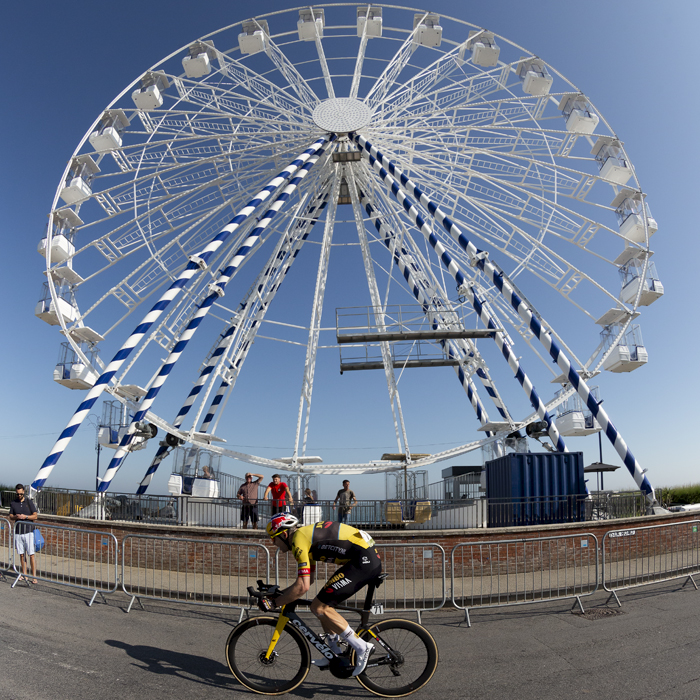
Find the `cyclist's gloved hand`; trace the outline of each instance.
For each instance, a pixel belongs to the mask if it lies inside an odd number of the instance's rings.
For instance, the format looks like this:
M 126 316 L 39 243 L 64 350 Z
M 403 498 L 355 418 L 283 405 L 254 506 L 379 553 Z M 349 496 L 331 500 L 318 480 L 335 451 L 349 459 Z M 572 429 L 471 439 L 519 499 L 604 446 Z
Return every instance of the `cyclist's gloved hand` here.
M 276 604 L 269 598 L 265 597 L 258 598 L 258 605 L 259 609 L 263 612 L 269 612 L 273 610 Z

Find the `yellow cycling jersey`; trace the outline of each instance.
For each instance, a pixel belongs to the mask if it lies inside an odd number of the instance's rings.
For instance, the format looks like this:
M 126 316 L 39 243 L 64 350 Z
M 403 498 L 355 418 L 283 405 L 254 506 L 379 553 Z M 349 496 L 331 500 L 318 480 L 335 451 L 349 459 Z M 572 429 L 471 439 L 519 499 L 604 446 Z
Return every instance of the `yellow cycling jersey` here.
M 301 527 L 294 534 L 291 541 L 292 551 L 298 566 L 298 575 L 304 576 L 309 575 L 316 562 L 324 561 L 342 564 L 357 560 L 370 548 L 375 546 L 375 542 L 368 533 L 348 525 L 331 521 L 327 521 Z

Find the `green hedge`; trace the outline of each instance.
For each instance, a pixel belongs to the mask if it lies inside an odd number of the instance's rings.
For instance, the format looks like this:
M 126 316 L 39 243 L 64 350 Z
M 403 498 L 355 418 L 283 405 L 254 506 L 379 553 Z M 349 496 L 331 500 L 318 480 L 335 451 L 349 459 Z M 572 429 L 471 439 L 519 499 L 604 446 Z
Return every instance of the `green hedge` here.
M 657 497 L 664 505 L 680 505 L 700 503 L 700 484 L 691 484 L 675 487 L 658 489 Z

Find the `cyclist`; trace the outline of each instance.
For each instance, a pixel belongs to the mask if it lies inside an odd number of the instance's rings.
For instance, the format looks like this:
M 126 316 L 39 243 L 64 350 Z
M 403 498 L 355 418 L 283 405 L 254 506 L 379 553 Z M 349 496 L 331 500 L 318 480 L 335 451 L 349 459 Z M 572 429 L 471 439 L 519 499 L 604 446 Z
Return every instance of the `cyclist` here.
M 309 589 L 315 578 L 316 561 L 334 562 L 340 566 L 311 603 L 311 611 L 319 620 L 327 636 L 326 643 L 336 655 L 342 651 L 339 642 L 344 641 L 355 650 L 356 660 L 353 676 L 361 675 L 375 646 L 361 639 L 334 607 L 353 595 L 381 573 L 381 561 L 376 550 L 374 541 L 368 534 L 349 525 L 330 521 L 301 526 L 297 518 L 289 513 L 280 513 L 272 517 L 266 528 L 268 534 L 280 551 L 285 552 L 292 551 L 298 565 L 298 575 L 296 581 L 273 600 L 265 598 L 260 601 L 260 609 L 268 611 L 275 607 L 288 604 L 302 597 Z M 325 667 L 331 663 L 327 658 L 312 661 L 317 667 Z

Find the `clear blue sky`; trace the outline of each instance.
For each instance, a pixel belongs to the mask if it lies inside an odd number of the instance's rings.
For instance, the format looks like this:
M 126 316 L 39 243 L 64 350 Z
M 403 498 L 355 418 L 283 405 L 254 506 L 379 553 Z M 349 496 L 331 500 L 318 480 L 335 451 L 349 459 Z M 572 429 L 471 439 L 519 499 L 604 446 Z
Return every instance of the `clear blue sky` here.
M 666 294 L 644 313 L 642 328 L 650 359 L 648 365 L 629 375 L 605 375 L 599 379 L 607 411 L 656 487 L 700 481 L 694 439 L 697 409 L 697 318 L 694 267 L 700 253 L 696 229 L 698 138 L 694 117 L 700 110 L 696 81 L 698 4 L 673 0 L 663 3 L 644 0 L 521 3 L 509 0 L 475 3 L 439 0 L 423 6 L 430 11 L 452 15 L 490 29 L 544 58 L 589 96 L 624 141 L 660 229 L 651 242 Z M 1 281 L 5 310 L 1 351 L 2 395 L 0 438 L 0 483 L 30 482 L 77 405 L 81 396 L 51 381 L 60 341 L 55 330 L 35 318 L 32 312 L 41 292 L 43 259 L 35 252 L 63 168 L 86 129 L 105 106 L 139 74 L 165 56 L 202 35 L 245 18 L 251 7 L 240 3 L 145 0 L 103 4 L 79 0 L 40 3 L 12 3 L 5 8 L 1 32 L 4 60 L 3 108 L 0 113 L 3 168 L 0 180 L 4 273 Z M 437 391 L 411 417 L 425 429 L 413 450 L 431 452 L 475 438 L 476 422 L 466 410 L 456 416 Z M 386 440 L 379 435 L 312 435 L 308 453 L 330 447 L 327 461 L 366 461 L 394 448 L 389 432 Z M 89 489 L 94 483 L 94 429 L 85 424 L 48 484 Z M 229 443 L 251 445 L 248 451 L 280 456 L 291 451 L 275 443 L 275 388 L 262 371 L 249 379 L 267 399 L 266 429 Z M 145 467 L 134 457 L 113 483 L 116 490 L 133 490 Z M 568 441 L 569 449 L 584 450 L 587 464 L 599 456 L 596 436 Z M 383 486 L 383 477 L 357 478 L 358 495 L 367 497 Z M 606 480 L 606 486 L 633 490 L 634 484 L 624 468 Z M 297 5 L 275 0 L 257 0 L 255 14 Z M 339 407 L 341 419 L 350 425 L 362 409 L 358 403 Z M 604 462 L 622 464 L 609 445 L 604 445 Z M 324 494 L 330 494 L 339 478 L 324 477 Z M 290 397 L 279 397 L 282 405 L 297 406 L 297 388 Z M 167 468 L 151 490 L 163 493 Z M 431 468 L 430 481 L 437 481 L 442 464 Z M 247 468 L 229 462 L 228 470 L 238 474 Z

